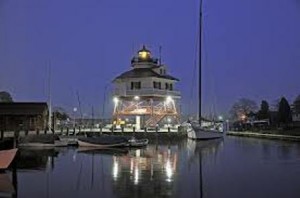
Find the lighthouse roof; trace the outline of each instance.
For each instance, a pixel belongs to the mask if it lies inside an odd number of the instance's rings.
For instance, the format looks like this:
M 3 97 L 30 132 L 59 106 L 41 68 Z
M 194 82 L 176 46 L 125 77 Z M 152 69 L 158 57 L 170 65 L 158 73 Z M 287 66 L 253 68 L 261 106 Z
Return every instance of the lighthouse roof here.
M 123 73 L 117 77 L 116 76 L 115 80 L 120 79 L 138 78 L 153 77 L 162 78 L 172 80 L 178 81 L 180 80 L 170 75 L 162 75 L 154 71 L 150 68 L 136 68 L 129 71 Z

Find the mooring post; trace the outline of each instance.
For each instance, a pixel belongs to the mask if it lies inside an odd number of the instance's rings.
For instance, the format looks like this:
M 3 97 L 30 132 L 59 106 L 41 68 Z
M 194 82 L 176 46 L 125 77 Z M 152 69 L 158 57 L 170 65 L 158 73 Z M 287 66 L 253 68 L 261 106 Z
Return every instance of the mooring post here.
M 145 126 L 144 131 L 147 132 L 147 127 L 146 128 Z
M 15 130 L 14 133 L 14 148 L 17 148 L 18 144 L 19 131 L 17 130 Z
M 123 135 L 124 131 L 124 126 L 122 126 L 121 128 L 121 132 Z
M 170 127 L 168 127 L 168 133 L 170 133 Z
M 0 139 L 3 140 L 4 136 L 4 130 L 1 130 L 1 132 Z
M 40 132 L 38 128 L 36 131 L 37 136 L 38 135 L 39 135 Z
M 135 125 L 133 128 L 133 133 L 137 132 L 136 131 Z
M 155 127 L 155 132 L 158 133 L 158 126 Z

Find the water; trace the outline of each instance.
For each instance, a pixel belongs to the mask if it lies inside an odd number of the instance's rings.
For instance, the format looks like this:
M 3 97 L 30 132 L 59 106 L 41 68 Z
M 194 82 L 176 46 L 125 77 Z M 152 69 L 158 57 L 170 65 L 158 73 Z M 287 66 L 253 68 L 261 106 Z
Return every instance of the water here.
M 227 137 L 223 140 L 208 142 L 196 142 L 184 140 L 180 142 L 150 145 L 146 148 L 126 151 L 127 150 L 87 151 L 67 148 L 42 150 L 21 150 L 17 162 L 17 173 L 14 180 L 17 185 L 17 197 L 24 197 L 157 197 L 244 197 L 279 197 L 300 198 L 300 144 L 279 141 L 232 137 Z

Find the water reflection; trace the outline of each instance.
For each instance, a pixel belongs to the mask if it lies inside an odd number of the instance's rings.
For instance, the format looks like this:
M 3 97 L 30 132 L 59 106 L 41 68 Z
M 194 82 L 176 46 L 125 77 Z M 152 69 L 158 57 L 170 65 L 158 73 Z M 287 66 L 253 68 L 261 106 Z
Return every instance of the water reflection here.
M 15 177 L 15 189 L 17 197 L 153 197 L 283 197 L 300 197 L 300 192 L 297 185 L 300 181 L 300 148 L 299 144 L 265 140 L 228 137 L 224 140 L 204 141 L 197 142 L 186 140 L 161 144 L 153 144 L 141 149 L 107 149 L 103 150 L 95 149 L 42 149 L 36 150 L 30 149 L 20 150 L 16 165 L 16 174 L 8 173 L 12 182 Z M 281 188 L 272 188 L 279 185 Z

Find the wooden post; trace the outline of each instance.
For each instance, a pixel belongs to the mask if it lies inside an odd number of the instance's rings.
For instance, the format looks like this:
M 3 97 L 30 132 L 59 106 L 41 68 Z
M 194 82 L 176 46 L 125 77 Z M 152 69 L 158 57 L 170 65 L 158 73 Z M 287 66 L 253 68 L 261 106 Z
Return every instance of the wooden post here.
M 123 135 L 124 131 L 124 126 L 122 126 L 121 128 L 121 132 Z
M 100 134 L 102 134 L 102 126 L 100 126 Z
M 37 129 L 36 133 L 38 136 L 40 132 L 39 129 Z
M 17 130 L 15 131 L 14 132 L 14 148 L 17 148 L 18 143 L 19 131 Z
M 155 127 L 155 132 L 158 133 L 158 126 Z
M 168 133 L 170 133 L 170 127 L 168 127 Z
M 145 126 L 144 131 L 147 132 L 147 127 L 146 128 Z
M 133 128 L 133 133 L 137 132 L 136 131 L 135 125 Z
M 4 130 L 1 130 L 0 140 L 3 140 L 4 136 Z
M 25 132 L 25 136 L 27 136 L 29 134 L 29 130 L 26 130 Z

